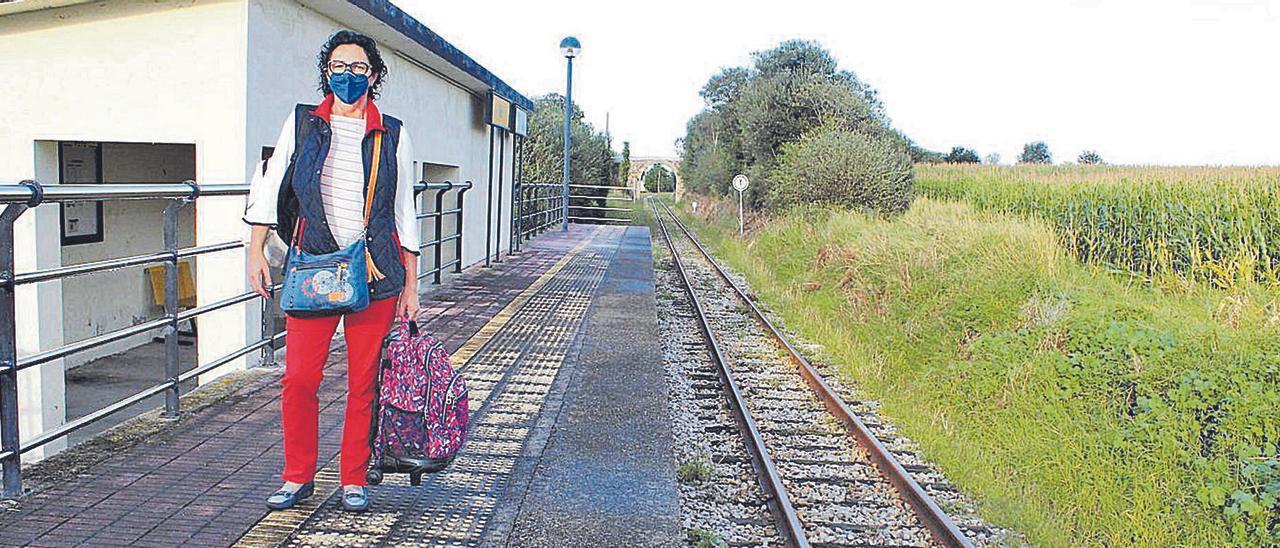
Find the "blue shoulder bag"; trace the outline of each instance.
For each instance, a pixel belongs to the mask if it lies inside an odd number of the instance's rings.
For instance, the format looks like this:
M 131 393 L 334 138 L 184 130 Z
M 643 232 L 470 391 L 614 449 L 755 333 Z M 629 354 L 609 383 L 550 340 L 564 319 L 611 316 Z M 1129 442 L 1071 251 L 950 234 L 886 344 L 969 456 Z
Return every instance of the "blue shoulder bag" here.
M 369 281 L 385 277 L 377 270 L 368 252 L 364 233 L 352 244 L 331 253 L 313 254 L 302 251 L 300 247 L 301 233 L 305 228 L 305 220 L 300 217 L 295 224 L 294 236 L 286 256 L 280 302 L 283 311 L 294 317 L 315 317 L 354 313 L 362 310 L 369 305 Z M 364 212 L 366 232 L 377 180 L 382 133 L 374 134 L 373 153 Z

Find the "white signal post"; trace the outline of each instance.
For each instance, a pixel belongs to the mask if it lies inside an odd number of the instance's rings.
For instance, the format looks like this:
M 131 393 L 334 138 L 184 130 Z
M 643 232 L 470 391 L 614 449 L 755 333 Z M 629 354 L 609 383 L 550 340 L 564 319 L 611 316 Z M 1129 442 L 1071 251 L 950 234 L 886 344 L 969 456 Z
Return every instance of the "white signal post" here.
M 743 199 L 743 194 L 749 185 L 749 181 L 746 175 L 740 174 L 733 178 L 732 183 L 733 188 L 737 190 L 739 195 L 739 219 L 740 237 L 744 232 Z

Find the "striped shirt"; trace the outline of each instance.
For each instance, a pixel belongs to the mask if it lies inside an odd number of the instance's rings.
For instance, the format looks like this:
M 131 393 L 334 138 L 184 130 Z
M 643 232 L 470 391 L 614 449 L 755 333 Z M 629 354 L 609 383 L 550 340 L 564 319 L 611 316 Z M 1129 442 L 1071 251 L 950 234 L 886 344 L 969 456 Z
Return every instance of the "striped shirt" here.
M 356 119 L 330 114 L 332 136 L 329 154 L 322 167 L 322 199 L 327 221 L 338 245 L 349 245 L 364 227 L 363 212 L 365 187 L 362 145 L 367 125 L 365 119 Z M 278 193 L 294 149 L 294 113 L 290 112 L 282 125 L 276 141 L 273 157 L 286 160 L 268 162 L 265 172 L 254 170 L 243 221 L 249 224 L 275 226 Z M 415 152 L 408 133 L 402 125 L 395 151 L 397 177 L 395 192 L 395 232 L 404 251 L 419 255 L 421 224 L 416 215 L 416 200 L 414 194 L 415 174 L 411 157 Z M 354 172 L 355 178 L 345 175 Z M 245 233 L 246 242 L 251 233 Z M 355 127 L 354 138 L 350 132 Z
M 344 247 L 356 241 L 361 237 L 365 227 L 364 213 L 365 185 L 361 147 L 366 123 L 363 118 L 353 118 L 332 114 L 331 119 L 332 138 L 329 151 L 322 168 L 320 180 L 320 189 L 325 213 L 333 236 L 339 247 Z

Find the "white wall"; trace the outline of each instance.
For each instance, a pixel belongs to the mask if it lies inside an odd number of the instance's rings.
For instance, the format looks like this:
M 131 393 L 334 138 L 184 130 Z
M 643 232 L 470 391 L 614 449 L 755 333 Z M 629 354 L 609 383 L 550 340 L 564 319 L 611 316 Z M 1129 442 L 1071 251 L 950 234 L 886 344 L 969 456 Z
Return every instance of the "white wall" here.
M 138 267 L 68 278 L 62 281 L 64 339 L 69 343 L 150 320 L 164 312 L 154 304 L 151 285 L 143 268 Z M 103 242 L 62 246 L 62 264 L 67 265 L 156 252 L 163 249 L 163 212 L 169 200 L 130 200 L 103 202 Z M 103 183 L 166 183 L 179 182 L 195 178 L 195 150 L 193 146 L 131 143 L 102 143 Z M 149 342 L 159 332 L 151 332 L 124 339 L 66 358 L 66 367 L 72 367 Z M 179 211 L 179 248 L 194 245 L 195 220 L 194 207 L 188 206 Z
M 62 141 L 166 142 L 195 144 L 200 182 L 239 182 L 244 176 L 244 70 L 244 41 L 245 11 L 243 1 L 215 0 L 158 0 L 147 2 L 100 2 L 0 16 L 0 41 L 8 52 L 22 52 L 6 58 L 6 72 L 28 77 L 13 78 L 5 92 L 10 105 L 0 137 L 0 181 L 11 182 L 39 175 L 41 182 L 56 183 L 56 172 L 43 168 L 56 158 L 51 142 Z M 26 355 L 62 344 L 60 281 L 20 288 L 18 306 L 19 354 Z M 62 423 L 62 362 L 29 370 L 20 379 L 21 434 L 24 439 Z M 58 237 L 58 205 L 49 203 L 20 219 L 16 252 L 20 271 L 59 265 L 62 260 Z M 243 270 L 242 259 L 232 258 L 226 269 Z M 198 237 L 218 235 L 201 222 Z M 199 215 L 218 205 L 201 200 Z

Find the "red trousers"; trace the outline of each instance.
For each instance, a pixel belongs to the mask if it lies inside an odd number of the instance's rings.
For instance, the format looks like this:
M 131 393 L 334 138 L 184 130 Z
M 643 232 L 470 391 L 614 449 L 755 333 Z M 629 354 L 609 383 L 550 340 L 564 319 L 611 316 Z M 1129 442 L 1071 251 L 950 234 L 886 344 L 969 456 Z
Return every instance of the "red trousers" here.
M 374 391 L 381 341 L 388 332 L 395 314 L 397 297 L 389 297 L 371 302 L 367 308 L 357 313 L 340 316 L 286 319 L 286 364 L 282 384 L 282 416 L 285 465 L 282 476 L 284 481 L 303 483 L 313 480 L 316 471 L 318 444 L 318 390 L 323 377 L 323 368 L 328 357 L 330 343 L 340 318 L 344 320 L 348 359 L 348 385 L 340 459 L 340 481 L 342 485 L 363 485 L 370 454 L 369 438 Z

